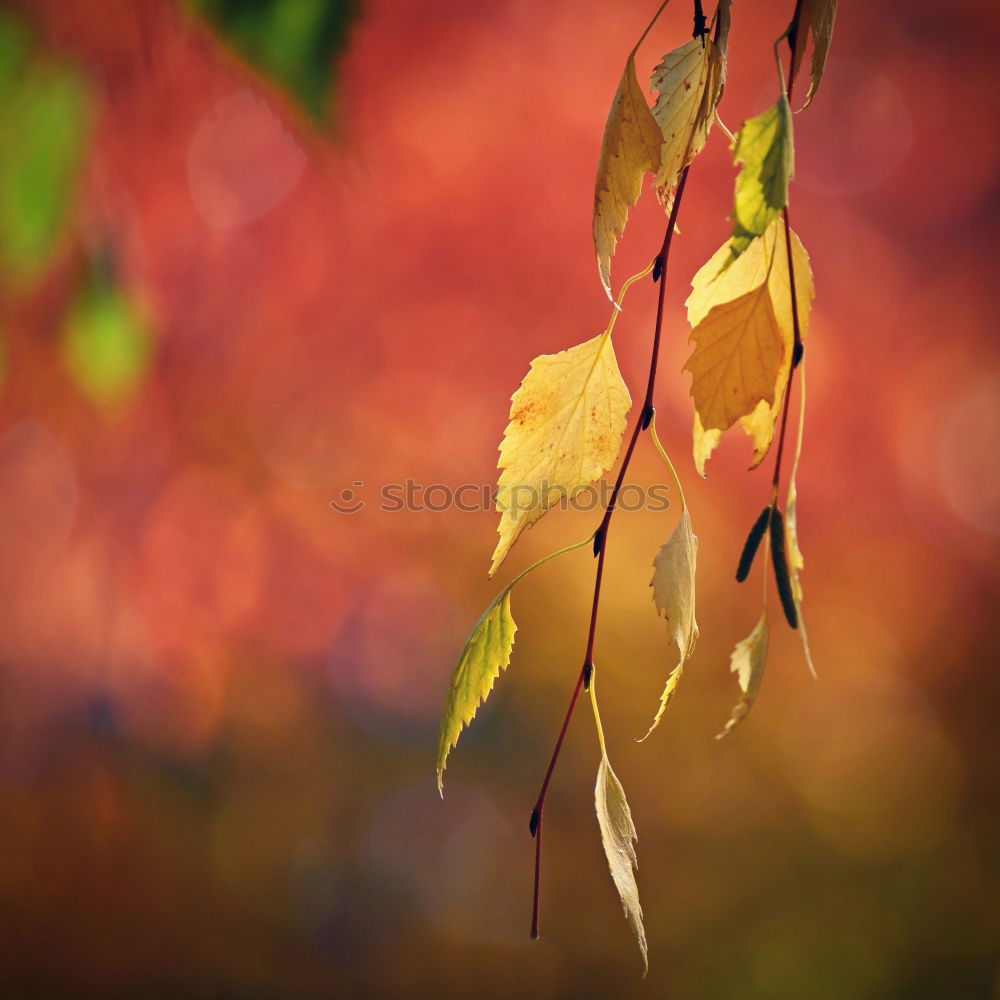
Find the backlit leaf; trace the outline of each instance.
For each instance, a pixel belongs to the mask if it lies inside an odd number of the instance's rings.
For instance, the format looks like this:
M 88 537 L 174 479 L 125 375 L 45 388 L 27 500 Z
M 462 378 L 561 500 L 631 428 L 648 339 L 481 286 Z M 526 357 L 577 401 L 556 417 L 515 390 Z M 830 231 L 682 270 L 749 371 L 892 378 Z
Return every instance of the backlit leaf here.
M 694 535 L 688 509 L 684 507 L 679 521 L 667 542 L 661 548 L 654 561 L 654 573 L 651 581 L 654 602 L 659 612 L 665 617 L 670 637 L 678 648 L 678 662 L 668 677 L 656 715 L 644 739 L 655 729 L 672 698 L 686 662 L 693 652 L 699 633 L 695 615 L 695 581 L 698 538 Z
M 810 103 L 818 88 L 822 77 L 832 37 L 837 6 L 837 0 L 803 0 L 800 11 L 797 42 L 794 50 L 793 77 L 797 74 L 806 50 L 807 33 L 811 36 L 813 45 L 810 75 L 810 84 L 803 107 Z
M 684 367 L 693 373 L 691 392 L 695 402 L 694 453 L 697 470 L 704 476 L 704 464 L 724 431 L 738 420 L 754 443 L 753 467 L 760 463 L 770 446 L 791 361 L 794 332 L 783 221 L 779 218 L 727 269 L 730 250 L 726 244 L 695 275 L 686 305 L 694 348 Z M 807 332 L 813 286 L 808 257 L 796 235 L 791 233 L 800 328 L 804 340 Z
M 731 732 L 748 713 L 758 692 L 766 662 L 768 639 L 767 615 L 765 609 L 750 635 L 736 644 L 731 657 L 730 669 L 737 677 L 742 696 L 734 708 L 722 732 L 716 738 L 721 738 Z
M 538 356 L 511 401 L 510 420 L 501 444 L 496 509 L 500 514 L 499 540 L 493 555 L 490 576 L 495 572 L 522 531 L 564 498 L 570 499 L 612 467 L 619 450 L 631 399 L 620 372 L 608 332 L 558 354 Z
M 657 172 L 660 162 L 661 133 L 637 81 L 633 53 L 627 62 L 610 109 L 601 145 L 595 190 L 593 218 L 593 235 L 601 279 L 607 294 L 611 297 L 610 268 L 617 241 L 624 231 L 630 207 L 635 204 L 640 194 L 644 174 Z
M 648 951 L 635 875 L 638 863 L 635 847 L 637 835 L 629 807 L 621 784 L 611 768 L 606 754 L 602 752 L 595 788 L 595 804 L 602 842 L 613 881 L 620 897 L 625 915 L 640 948 L 645 973 L 648 969 Z
M 655 185 L 660 199 L 668 209 L 681 172 L 704 148 L 725 83 L 725 62 L 729 21 L 729 0 L 723 0 L 718 7 L 719 24 L 718 41 L 713 41 L 709 36 L 697 37 L 667 54 L 653 71 L 651 85 L 659 95 L 651 111 L 662 131 L 662 147 Z
M 733 232 L 730 244 L 732 261 L 744 252 L 752 240 L 763 234 L 788 202 L 788 183 L 793 171 L 793 156 L 791 112 L 784 93 L 773 106 L 761 114 L 744 122 L 732 146 L 733 162 L 743 166 L 736 179 L 733 215 Z
M 488 696 L 499 673 L 508 666 L 517 628 L 510 611 L 510 586 L 502 591 L 481 616 L 471 632 L 459 657 L 446 698 L 440 727 L 436 766 L 439 793 L 443 795 L 443 776 L 449 752 L 456 744 L 463 728 L 469 724 L 475 716 L 479 706 Z

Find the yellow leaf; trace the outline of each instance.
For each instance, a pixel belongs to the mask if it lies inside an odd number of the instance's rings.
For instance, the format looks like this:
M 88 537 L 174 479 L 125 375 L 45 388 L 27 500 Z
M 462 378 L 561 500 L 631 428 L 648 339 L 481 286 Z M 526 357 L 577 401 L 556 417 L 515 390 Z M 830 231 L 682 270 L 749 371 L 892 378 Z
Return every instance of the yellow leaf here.
M 684 368 L 692 372 L 691 394 L 695 403 L 694 447 L 696 468 L 704 476 L 704 464 L 724 431 L 738 420 L 753 440 L 755 467 L 769 450 L 790 366 L 794 332 L 783 221 L 779 218 L 727 269 L 730 251 L 726 244 L 696 273 L 686 305 L 694 349 Z M 794 264 L 800 332 L 805 340 L 813 292 L 812 277 L 808 257 L 797 236 L 792 232 L 792 255 Z
M 720 21 L 717 42 L 706 36 L 695 38 L 664 56 L 652 74 L 652 87 L 659 95 L 651 111 L 662 132 L 662 147 L 655 185 L 660 199 L 668 209 L 681 172 L 704 148 L 725 83 L 725 61 L 729 21 L 729 0 L 721 0 L 718 13 Z
M 811 675 L 815 678 L 816 674 L 801 606 L 803 599 L 803 592 L 799 574 L 804 569 L 804 559 L 798 542 L 797 531 L 797 492 L 796 481 L 803 439 L 805 406 L 805 362 L 804 358 L 799 368 L 799 385 L 800 407 L 796 446 L 786 500 L 785 521 L 786 549 L 789 568 L 789 577 L 798 620 L 798 631 L 801 637 L 805 660 Z
M 458 660 L 446 699 L 440 728 L 436 766 L 439 792 L 443 795 L 443 774 L 449 752 L 456 745 L 462 729 L 470 723 L 475 716 L 479 706 L 488 696 L 500 671 L 508 666 L 517 628 L 510 611 L 510 585 L 497 596 L 479 619 L 468 638 Z
M 637 81 L 633 53 L 627 62 L 610 109 L 601 145 L 595 190 L 593 218 L 593 235 L 601 279 L 607 294 L 611 297 L 610 268 L 617 241 L 624 231 L 630 207 L 635 204 L 640 194 L 644 174 L 657 172 L 660 162 L 661 133 Z
M 733 233 L 730 243 L 732 261 L 746 250 L 752 240 L 763 234 L 787 203 L 789 180 L 793 171 L 793 155 L 791 113 L 786 96 L 782 95 L 773 106 L 761 114 L 744 122 L 732 144 L 733 162 L 743 166 L 736 179 L 733 214 Z
M 721 738 L 728 734 L 748 714 L 759 689 L 766 661 L 768 641 L 767 615 L 765 609 L 755 627 L 748 637 L 737 643 L 731 656 L 730 670 L 736 674 L 742 694 L 722 732 L 718 733 L 717 738 Z
M 620 897 L 626 917 L 640 948 L 645 974 L 648 969 L 648 952 L 636 882 L 637 858 L 635 847 L 637 834 L 623 788 L 611 767 L 606 754 L 602 753 L 595 789 L 595 804 L 602 842 L 613 881 Z
M 501 445 L 496 509 L 500 513 L 499 540 L 494 552 L 490 575 L 496 571 L 521 532 L 562 499 L 572 497 L 611 468 L 617 456 L 632 400 L 621 375 L 608 332 L 567 350 L 535 358 L 526 377 L 513 396 L 509 422 Z
M 800 12 L 797 43 L 794 51 L 793 76 L 797 73 L 805 53 L 807 32 L 812 36 L 813 48 L 811 64 L 811 80 L 803 108 L 810 103 L 819 86 L 823 73 L 832 37 L 837 5 L 837 0 L 803 0 Z
M 694 534 L 687 507 L 682 510 L 680 520 L 668 540 L 661 548 L 654 561 L 654 572 L 651 582 L 655 607 L 666 619 L 670 636 L 678 649 L 678 662 L 668 677 L 655 718 L 643 739 L 647 738 L 657 726 L 672 698 L 686 662 L 692 654 L 700 632 L 695 617 L 695 579 L 698 540 Z

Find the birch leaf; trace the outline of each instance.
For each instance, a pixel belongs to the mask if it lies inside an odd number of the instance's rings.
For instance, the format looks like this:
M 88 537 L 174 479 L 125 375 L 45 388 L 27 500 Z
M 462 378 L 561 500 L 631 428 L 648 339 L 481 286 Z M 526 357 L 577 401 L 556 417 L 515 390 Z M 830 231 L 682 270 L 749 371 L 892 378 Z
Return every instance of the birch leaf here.
M 686 506 L 682 511 L 680 520 L 668 540 L 661 548 L 654 561 L 654 573 L 651 581 L 654 603 L 666 620 L 670 637 L 678 648 L 678 662 L 669 675 L 654 719 L 643 740 L 649 736 L 659 723 L 674 694 L 685 664 L 693 652 L 700 632 L 695 617 L 695 582 L 698 539 L 694 534 L 689 513 Z
M 490 576 L 495 572 L 522 531 L 564 497 L 571 498 L 610 469 L 618 454 L 631 399 L 620 372 L 610 337 L 607 332 L 573 348 L 534 359 L 523 382 L 513 396 L 509 422 L 501 445 L 496 510 L 500 513 L 499 540 L 493 555 Z
M 762 678 L 767 656 L 768 634 L 767 618 L 765 609 L 755 627 L 748 637 L 737 643 L 731 656 L 730 670 L 736 674 L 742 696 L 734 708 L 722 732 L 717 735 L 718 740 L 730 733 L 748 713 L 756 697 Z
M 773 106 L 761 114 L 744 122 L 732 146 L 733 162 L 743 166 L 736 179 L 733 214 L 733 233 L 730 241 L 731 261 L 735 259 L 745 251 L 752 240 L 763 234 L 788 202 L 788 182 L 793 172 L 793 155 L 791 113 L 786 96 L 782 95 Z
M 691 294 L 686 303 L 694 348 L 684 367 L 692 373 L 691 394 L 695 401 L 694 451 L 696 468 L 704 476 L 704 464 L 724 431 L 738 420 L 752 441 L 754 449 L 753 468 L 763 459 L 770 446 L 790 366 L 794 332 L 783 221 L 779 218 L 728 268 L 730 250 L 726 244 L 694 276 Z M 806 337 L 813 289 L 809 259 L 796 234 L 791 235 L 801 336 Z
M 661 133 L 637 81 L 633 53 L 627 62 L 610 109 L 602 140 L 595 189 L 593 219 L 593 235 L 601 280 L 607 294 L 611 299 L 610 274 L 611 260 L 618 240 L 624 231 L 630 207 L 634 206 L 641 192 L 643 176 L 647 172 L 656 173 L 660 164 Z
M 837 0 L 803 0 L 798 23 L 798 36 L 794 50 L 792 77 L 796 76 L 806 50 L 806 34 L 811 35 L 813 47 L 810 72 L 811 80 L 803 108 L 810 103 L 818 88 L 822 77 L 832 37 L 837 7 Z
M 729 21 L 729 0 L 723 0 L 719 5 L 720 24 L 717 43 L 707 36 L 695 38 L 664 56 L 652 73 L 652 87 L 659 95 L 651 111 L 662 132 L 662 146 L 655 184 L 658 196 L 668 210 L 681 172 L 703 149 L 724 89 L 726 67 L 725 62 Z
M 595 805 L 602 842 L 613 880 L 621 900 L 625 915 L 640 948 L 645 976 L 648 969 L 648 952 L 636 882 L 637 858 L 635 847 L 637 834 L 623 788 L 611 767 L 606 754 L 602 753 L 595 789 Z
M 480 705 L 487 698 L 500 672 L 508 666 L 517 628 L 510 611 L 510 586 L 502 591 L 481 616 L 471 632 L 459 657 L 446 698 L 440 728 L 436 766 L 439 793 L 443 796 L 443 775 L 450 750 L 456 745 L 462 729 L 470 724 Z

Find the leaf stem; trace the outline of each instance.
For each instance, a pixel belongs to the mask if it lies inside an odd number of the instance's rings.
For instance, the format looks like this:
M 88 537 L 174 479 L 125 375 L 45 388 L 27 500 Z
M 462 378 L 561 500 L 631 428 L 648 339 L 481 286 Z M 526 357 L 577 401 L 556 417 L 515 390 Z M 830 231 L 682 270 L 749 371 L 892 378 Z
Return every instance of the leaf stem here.
M 795 276 L 791 240 L 791 230 L 789 213 L 787 203 L 783 209 L 783 217 L 794 336 L 792 357 L 784 392 L 784 397 L 778 445 L 772 482 L 772 506 L 777 504 L 780 481 L 781 468 L 793 376 L 802 356 L 803 350 L 800 327 Z M 802 0 L 797 0 L 792 20 L 783 37 L 788 37 L 790 42 L 789 71 L 785 93 L 790 105 L 792 95 L 796 66 L 796 48 L 801 38 L 799 22 L 801 17 Z M 779 75 L 782 74 L 779 60 Z
M 552 776 L 581 690 L 588 687 L 594 667 L 593 659 L 598 611 L 603 575 L 607 535 L 618 497 L 640 433 L 649 426 L 654 413 L 653 398 L 662 327 L 668 257 L 689 169 L 688 165 L 681 173 L 661 248 L 657 258 L 660 262 L 657 308 L 646 393 L 602 520 L 593 536 L 594 551 L 598 561 L 584 663 L 576 680 L 567 710 L 529 822 L 529 830 L 536 840 L 534 889 L 532 913 L 531 936 L 537 939 L 539 928 L 539 905 L 542 820 L 545 802 Z

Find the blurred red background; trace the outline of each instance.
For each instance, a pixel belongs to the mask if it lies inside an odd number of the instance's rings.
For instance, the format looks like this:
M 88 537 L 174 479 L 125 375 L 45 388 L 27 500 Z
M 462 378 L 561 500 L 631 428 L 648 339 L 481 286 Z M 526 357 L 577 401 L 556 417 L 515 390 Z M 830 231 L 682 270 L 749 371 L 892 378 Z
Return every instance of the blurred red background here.
M 597 648 L 608 748 L 634 813 L 652 972 L 646 983 L 602 855 L 592 802 L 598 748 L 585 712 L 573 723 L 547 808 L 542 940 L 528 940 L 532 850 L 526 822 L 584 648 L 593 566 L 582 551 L 545 567 L 513 595 L 519 632 L 511 667 L 451 758 L 443 803 L 432 776 L 439 709 L 466 632 L 499 586 L 486 580 L 495 514 L 378 509 L 384 483 L 492 483 L 510 395 L 534 357 L 593 337 L 609 318 L 589 239 L 593 176 L 604 121 L 623 61 L 654 4 L 365 3 L 340 64 L 335 125 L 323 131 L 188 13 L 161 2 L 34 0 L 16 6 L 43 59 L 69 65 L 85 83 L 91 119 L 68 225 L 35 278 L 2 281 L 0 323 L 6 361 L 0 409 L 0 974 L 6 996 L 669 996 L 689 998 L 978 998 L 999 996 L 997 703 L 1000 372 L 995 320 L 1000 20 L 994 7 L 967 3 L 841 4 L 828 71 L 813 107 L 797 118 L 792 218 L 812 258 L 817 291 L 808 345 L 810 396 L 798 495 L 807 617 L 819 681 L 807 676 L 795 635 L 773 623 L 768 674 L 751 717 L 724 743 L 713 741 L 737 695 L 728 653 L 755 623 L 759 593 L 732 580 L 740 544 L 766 498 L 768 470 L 746 474 L 749 446 L 732 433 L 698 480 L 691 463 L 685 301 L 691 275 L 727 237 L 733 170 L 718 129 L 692 170 L 669 272 L 657 423 L 684 481 L 700 541 L 699 646 L 660 730 L 638 747 L 673 659 L 648 593 L 651 559 L 673 526 L 673 514 L 620 513 L 613 524 Z M 787 24 L 790 2 L 736 2 L 723 118 L 731 128 L 775 99 L 771 44 Z M 110 382 L 71 347 L 80 283 L 107 247 L 136 331 L 126 365 Z M 655 287 L 635 287 L 614 336 L 634 398 L 646 367 Z M 595 514 L 554 512 L 520 542 L 500 579 L 595 528 Z M 662 237 L 663 211 L 647 196 L 615 261 L 618 280 L 647 263 Z M 672 3 L 640 54 L 639 77 L 690 34 L 690 7 Z M 664 478 L 645 439 L 632 466 L 637 483 Z M 353 515 L 329 506 L 347 488 L 367 504 Z

